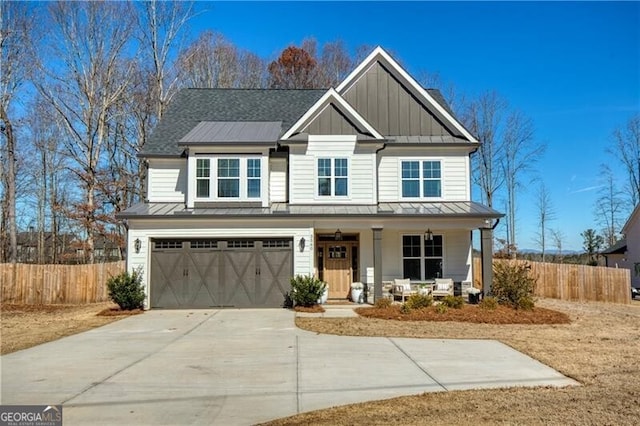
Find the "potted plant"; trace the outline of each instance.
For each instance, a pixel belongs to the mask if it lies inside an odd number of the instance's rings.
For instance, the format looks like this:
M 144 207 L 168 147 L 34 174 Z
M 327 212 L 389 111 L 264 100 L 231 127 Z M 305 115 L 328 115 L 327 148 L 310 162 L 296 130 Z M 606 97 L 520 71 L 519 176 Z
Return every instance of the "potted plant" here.
M 363 293 L 364 287 L 363 283 L 359 282 L 355 282 L 351 284 L 351 300 L 356 303 L 363 303 Z
M 423 283 L 418 285 L 418 293 L 422 295 L 426 296 L 430 294 L 432 290 L 432 286 L 429 284 Z

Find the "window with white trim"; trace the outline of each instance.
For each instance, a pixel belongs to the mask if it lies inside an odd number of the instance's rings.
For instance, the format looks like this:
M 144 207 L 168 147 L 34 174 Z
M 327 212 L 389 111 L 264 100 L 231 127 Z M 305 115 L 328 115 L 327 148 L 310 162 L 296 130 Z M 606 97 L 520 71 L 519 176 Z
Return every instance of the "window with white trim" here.
M 262 162 L 260 157 L 198 157 L 196 161 L 196 200 L 244 200 L 259 199 L 261 195 Z
M 423 280 L 441 278 L 443 274 L 443 239 L 442 235 L 433 235 L 431 240 L 426 240 L 424 235 L 402 235 L 402 242 L 403 268 L 403 277 L 415 280 Z
M 348 158 L 317 158 L 317 177 L 318 181 L 317 192 L 318 196 L 341 196 L 346 197 L 348 194 Z
M 442 190 L 441 173 L 441 160 L 407 160 L 401 162 L 401 190 L 402 198 L 440 198 Z

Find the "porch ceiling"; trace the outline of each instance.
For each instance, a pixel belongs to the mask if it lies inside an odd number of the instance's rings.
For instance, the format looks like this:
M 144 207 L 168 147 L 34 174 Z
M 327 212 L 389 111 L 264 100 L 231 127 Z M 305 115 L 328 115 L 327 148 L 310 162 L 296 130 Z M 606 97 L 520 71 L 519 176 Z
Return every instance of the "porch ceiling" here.
M 270 207 L 225 207 L 186 209 L 183 203 L 141 203 L 133 206 L 116 216 L 121 219 L 182 217 L 197 218 L 231 216 L 235 218 L 266 217 L 312 217 L 316 218 L 327 217 L 419 217 L 428 216 L 433 218 L 490 219 L 498 218 L 504 216 L 500 212 L 478 203 L 471 201 L 462 201 L 450 202 L 423 202 L 381 203 L 377 205 L 290 205 L 286 203 L 272 203 Z

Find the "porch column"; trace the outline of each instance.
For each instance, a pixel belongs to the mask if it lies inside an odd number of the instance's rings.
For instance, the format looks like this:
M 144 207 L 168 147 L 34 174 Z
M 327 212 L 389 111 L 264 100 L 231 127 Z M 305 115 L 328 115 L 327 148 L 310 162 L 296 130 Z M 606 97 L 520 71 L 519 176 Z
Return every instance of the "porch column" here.
M 493 275 L 492 265 L 493 255 L 492 251 L 493 247 L 493 229 L 489 228 L 481 228 L 481 244 L 482 266 L 482 276 L 484 296 L 491 296 Z
M 373 234 L 373 255 L 374 277 L 374 299 L 378 300 L 382 298 L 382 232 L 383 228 L 372 228 Z

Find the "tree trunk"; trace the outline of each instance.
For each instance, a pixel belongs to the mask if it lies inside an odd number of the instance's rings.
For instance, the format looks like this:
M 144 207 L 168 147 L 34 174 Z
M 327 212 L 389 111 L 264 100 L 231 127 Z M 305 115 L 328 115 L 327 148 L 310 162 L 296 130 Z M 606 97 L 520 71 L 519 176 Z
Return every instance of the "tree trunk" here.
M 5 134 L 7 142 L 7 167 L 5 179 L 6 181 L 6 212 L 9 237 L 9 248 L 8 259 L 10 263 L 17 263 L 17 235 L 16 212 L 16 165 L 15 142 L 12 124 L 7 115 L 4 105 L 0 105 L 0 118 L 3 122 L 4 127 L 3 132 Z

